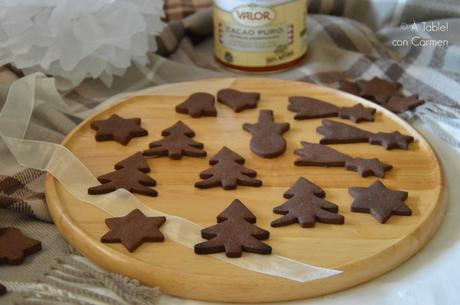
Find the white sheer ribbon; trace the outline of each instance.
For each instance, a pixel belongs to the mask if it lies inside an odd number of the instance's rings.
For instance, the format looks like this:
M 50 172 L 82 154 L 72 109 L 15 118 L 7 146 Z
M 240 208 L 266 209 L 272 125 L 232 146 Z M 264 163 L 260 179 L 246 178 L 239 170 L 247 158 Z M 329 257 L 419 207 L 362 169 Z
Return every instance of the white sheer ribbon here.
M 34 108 L 38 104 L 45 102 L 65 110 L 65 105 L 56 90 L 52 80 L 37 72 L 15 82 L 10 89 L 7 100 L 0 114 L 0 136 L 6 144 L 18 162 L 23 166 L 50 172 L 73 196 L 80 200 L 99 208 L 114 216 L 122 216 L 137 208 L 147 215 L 156 216 L 162 215 L 167 217 L 167 222 L 161 229 L 167 239 L 172 240 L 191 249 L 197 243 L 203 241 L 200 232 L 202 228 L 198 225 L 184 218 L 166 214 L 147 206 L 130 193 L 122 189 L 105 195 L 92 196 L 87 194 L 87 189 L 91 186 L 97 185 L 98 181 L 84 164 L 70 151 L 62 145 L 46 142 L 23 139 Z M 253 254 L 245 254 L 242 258 L 236 259 L 227 258 L 224 254 L 214 254 L 213 257 L 238 267 L 268 275 L 280 277 L 295 281 L 304 282 L 332 276 L 341 273 L 341 271 L 318 267 L 306 264 L 276 255 L 265 256 Z M 172 94 L 167 85 L 136 93 L 132 95 L 146 94 L 165 95 Z M 214 93 L 217 89 L 229 86 L 233 80 L 227 79 L 215 82 L 216 86 L 206 88 L 210 93 Z M 113 103 L 128 94 L 112 99 Z

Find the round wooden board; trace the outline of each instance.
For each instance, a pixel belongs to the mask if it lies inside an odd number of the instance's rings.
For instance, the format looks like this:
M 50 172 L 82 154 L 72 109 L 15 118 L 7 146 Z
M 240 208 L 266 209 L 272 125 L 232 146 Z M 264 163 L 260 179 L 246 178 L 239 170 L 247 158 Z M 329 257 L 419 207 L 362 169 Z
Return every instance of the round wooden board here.
M 90 118 L 78 126 L 63 142 L 96 176 L 112 171 L 115 163 L 137 151 L 146 149 L 151 141 L 161 138 L 161 131 L 181 119 L 196 132 L 195 140 L 204 143 L 209 157 L 201 159 L 186 157 L 179 161 L 164 158 L 148 159 L 152 169 L 151 175 L 158 181 L 159 197 L 155 198 L 139 195 L 139 199 L 149 206 L 169 214 L 181 216 L 205 227 L 215 224 L 216 216 L 235 198 L 240 199 L 257 216 L 257 225 L 271 232 L 268 242 L 273 247 L 273 253 L 309 264 L 344 271 L 338 275 L 306 283 L 297 282 L 244 270 L 209 256 L 195 255 L 193 250 L 168 240 L 163 243 L 145 244 L 132 254 L 119 244 L 101 244 L 98 239 L 107 231 L 104 221 L 109 215 L 93 206 L 77 200 L 70 194 L 51 176 L 47 176 L 46 193 L 50 210 L 57 226 L 66 239 L 84 255 L 107 270 L 136 278 L 145 284 L 160 287 L 163 292 L 180 297 L 210 301 L 259 303 L 290 300 L 318 296 L 345 289 L 376 277 L 396 267 L 418 251 L 433 234 L 441 221 L 445 210 L 442 173 L 435 154 L 427 142 L 411 127 L 397 116 L 374 104 L 339 91 L 306 83 L 260 78 L 243 78 L 239 79 L 217 79 L 169 85 L 152 89 L 160 95 L 131 97 Z M 355 173 L 341 168 L 297 167 L 292 164 L 297 157 L 292 152 L 299 147 L 302 140 L 317 143 L 321 136 L 314 131 L 320 124 L 320 119 L 294 121 L 292 112 L 287 111 L 287 98 L 294 95 L 310 96 L 342 106 L 349 106 L 359 102 L 378 109 L 375 121 L 355 125 L 371 131 L 398 131 L 414 136 L 416 140 L 408 151 L 400 150 L 387 151 L 379 146 L 364 144 L 330 145 L 340 151 L 355 156 L 368 158 L 375 157 L 394 166 L 383 181 L 387 187 L 410 192 L 406 204 L 414 211 L 411 217 L 394 216 L 385 224 L 380 224 L 370 214 L 350 213 L 352 199 L 346 190 L 352 186 L 367 187 L 375 181 L 375 177 L 362 178 Z M 301 175 L 325 189 L 326 199 L 339 205 L 339 212 L 345 216 L 345 225 L 316 224 L 315 228 L 303 229 L 297 225 L 271 229 L 269 223 L 278 216 L 272 213 L 272 208 L 284 202 L 282 195 Z M 255 169 L 263 183 L 262 188 L 240 187 L 232 192 L 219 188 L 203 190 L 193 188 L 200 172 L 209 167 L 208 161 L 224 144 L 245 157 L 247 167 Z M 218 117 L 194 119 L 174 111 L 175 106 L 193 92 L 206 91 L 214 93 L 224 86 L 263 93 L 258 108 L 236 114 L 224 105 L 217 103 Z M 284 135 L 289 145 L 286 153 L 275 159 L 263 159 L 253 154 L 249 148 L 250 134 L 242 130 L 242 123 L 256 121 L 260 109 L 274 109 L 276 122 L 290 122 L 291 130 Z M 141 117 L 143 126 L 150 132 L 149 136 L 133 139 L 127 147 L 114 142 L 96 142 L 89 121 L 106 118 L 113 113 L 126 117 Z M 351 121 L 332 118 L 354 125 Z

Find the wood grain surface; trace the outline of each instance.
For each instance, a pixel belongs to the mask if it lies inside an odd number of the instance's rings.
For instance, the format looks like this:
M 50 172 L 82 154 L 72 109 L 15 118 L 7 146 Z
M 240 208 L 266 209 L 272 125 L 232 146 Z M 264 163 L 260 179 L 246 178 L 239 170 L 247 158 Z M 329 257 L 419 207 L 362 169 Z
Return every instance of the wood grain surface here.
M 218 116 L 196 119 L 174 112 L 175 105 L 185 100 L 190 93 L 201 91 L 215 92 L 226 80 L 216 79 L 170 85 L 153 90 L 149 96 L 137 96 L 126 99 L 80 124 L 63 142 L 96 176 L 112 171 L 115 163 L 137 151 L 147 148 L 149 142 L 160 139 L 162 130 L 181 119 L 196 132 L 195 140 L 204 143 L 209 157 L 201 159 L 185 157 L 179 161 L 162 158 L 148 159 L 153 171 L 149 174 L 157 180 L 158 197 L 136 196 L 147 205 L 166 213 L 181 216 L 205 227 L 215 224 L 216 216 L 235 198 L 240 199 L 257 216 L 257 225 L 270 231 L 271 235 L 267 243 L 273 247 L 273 253 L 309 264 L 343 271 L 340 275 L 305 283 L 301 283 L 244 270 L 211 257 L 197 255 L 190 249 L 168 240 L 163 243 L 145 244 L 132 254 L 119 244 L 101 244 L 98 239 L 107 231 L 104 221 L 108 214 L 73 197 L 51 176 L 47 176 L 46 191 L 49 207 L 58 228 L 67 240 L 84 255 L 105 269 L 139 279 L 143 284 L 160 287 L 163 292 L 176 296 L 209 301 L 258 303 L 291 300 L 322 295 L 345 289 L 376 277 L 396 267 L 418 251 L 434 233 L 441 221 L 445 210 L 443 176 L 435 154 L 427 142 L 412 128 L 400 118 L 384 109 L 359 98 L 331 89 L 310 84 L 283 80 L 254 78 L 240 78 L 226 81 L 233 88 L 245 91 L 257 91 L 263 93 L 258 108 L 236 114 L 224 105 L 217 104 Z M 362 178 L 356 173 L 340 168 L 298 167 L 293 165 L 295 159 L 294 150 L 301 147 L 300 141 L 318 142 L 321 136 L 314 131 L 320 124 L 320 119 L 294 121 L 294 113 L 287 111 L 287 98 L 293 95 L 302 95 L 316 98 L 342 106 L 350 106 L 360 102 L 378 109 L 375 122 L 354 124 L 350 121 L 332 118 L 371 131 L 398 131 L 414 136 L 416 140 L 408 151 L 400 150 L 387 151 L 379 146 L 364 144 L 330 145 L 338 150 L 356 157 L 375 158 L 394 166 L 382 181 L 388 188 L 409 191 L 409 197 L 406 202 L 413 212 L 411 217 L 394 216 L 383 226 L 369 214 L 349 212 L 352 199 L 346 190 L 352 186 L 370 186 L 377 177 Z M 345 225 L 316 224 L 315 228 L 303 229 L 297 225 L 271 229 L 270 222 L 279 216 L 272 213 L 272 208 L 284 202 L 282 195 L 301 175 L 326 190 L 326 199 L 339 205 L 339 212 L 345 216 Z M 193 188 L 200 172 L 209 167 L 207 160 L 225 145 L 241 154 L 246 160 L 247 167 L 257 170 L 259 179 L 263 181 L 262 188 L 240 187 L 232 192 L 219 188 L 203 190 Z M 285 134 L 288 144 L 286 154 L 271 160 L 260 158 L 249 150 L 250 134 L 242 130 L 243 123 L 256 121 L 260 109 L 273 109 L 277 122 L 289 122 L 292 128 Z M 127 147 L 114 142 L 96 142 L 89 124 L 93 119 L 104 119 L 114 113 L 127 117 L 141 117 L 143 126 L 150 132 L 149 136 L 133 139 Z

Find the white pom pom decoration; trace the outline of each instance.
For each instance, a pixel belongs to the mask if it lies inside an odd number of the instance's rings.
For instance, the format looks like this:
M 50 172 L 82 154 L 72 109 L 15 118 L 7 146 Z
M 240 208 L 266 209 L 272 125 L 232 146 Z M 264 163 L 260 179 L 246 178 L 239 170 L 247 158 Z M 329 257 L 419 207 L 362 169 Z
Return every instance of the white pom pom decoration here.
M 109 86 L 114 75 L 122 75 L 133 62 L 143 65 L 148 62 L 146 53 L 157 49 L 155 36 L 162 31 L 164 24 L 161 19 L 163 15 L 163 0 L 4 0 L 0 0 L 0 65 L 11 63 L 27 72 L 40 71 L 57 78 L 60 89 L 68 89 L 78 85 L 86 77 L 99 78 Z

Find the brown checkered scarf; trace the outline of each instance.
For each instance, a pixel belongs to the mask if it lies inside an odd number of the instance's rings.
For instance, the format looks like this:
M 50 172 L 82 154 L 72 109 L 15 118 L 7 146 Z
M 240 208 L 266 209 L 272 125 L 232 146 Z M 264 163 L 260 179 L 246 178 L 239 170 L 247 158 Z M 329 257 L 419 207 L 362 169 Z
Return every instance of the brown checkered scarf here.
M 44 201 L 45 197 L 43 192 L 39 190 L 34 190 L 34 185 L 43 183 L 43 173 L 39 171 L 31 169 L 19 169 L 8 175 L 0 174 L 0 208 L 12 208 L 26 214 L 35 216 L 36 213 L 32 210 L 31 206 L 40 206 L 37 202 Z
M 207 8 L 212 5 L 212 0 L 166 0 L 164 7 L 165 12 L 166 20 L 170 21 L 175 20 L 180 20 L 200 10 Z

